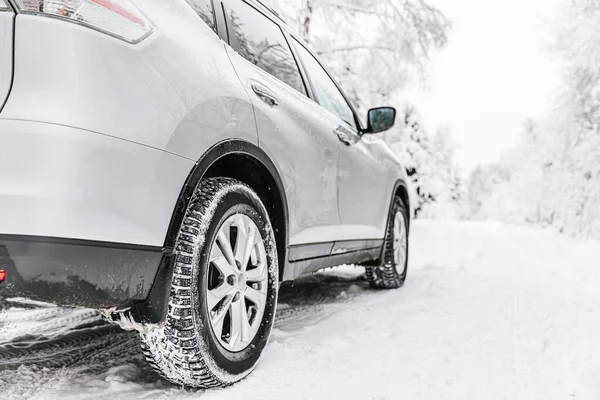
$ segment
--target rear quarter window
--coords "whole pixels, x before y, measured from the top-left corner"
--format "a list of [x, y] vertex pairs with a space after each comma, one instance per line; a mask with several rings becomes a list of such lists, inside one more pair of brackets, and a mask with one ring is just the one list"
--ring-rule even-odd
[[227, 20], [231, 46], [243, 57], [258, 67], [302, 93], [306, 95], [305, 87], [297, 64], [287, 41], [280, 27], [273, 21], [251, 6], [240, 0], [228, 1]]
[[213, 4], [212, 0], [186, 0], [187, 2], [194, 10], [207, 25], [216, 33], [217, 31], [214, 11]]

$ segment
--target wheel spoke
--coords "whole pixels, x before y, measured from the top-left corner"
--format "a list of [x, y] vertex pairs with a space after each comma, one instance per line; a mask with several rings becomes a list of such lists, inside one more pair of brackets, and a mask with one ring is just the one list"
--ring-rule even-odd
[[216, 335], [220, 339], [222, 336], [224, 319], [228, 312], [231, 307], [232, 301], [234, 297], [234, 294], [229, 294], [224, 300], [218, 310], [211, 314], [211, 322]]
[[254, 246], [254, 240], [256, 232], [254, 227], [250, 225], [246, 226], [240, 227], [238, 229], [238, 239], [236, 243], [235, 255], [235, 259], [240, 263], [241, 267], [241, 272], [245, 272], [250, 258], [250, 255]]
[[256, 265], [256, 267], [246, 272], [247, 281], [254, 282], [266, 282], [268, 277], [267, 263], [265, 249], [259, 234], [259, 236], [253, 245], [253, 249], [251, 253], [252, 265]]
[[222, 282], [219, 286], [213, 289], [208, 291], [207, 302], [209, 311], [211, 311], [233, 290], [233, 286], [230, 285], [226, 282]]
[[252, 323], [252, 324], [248, 321], [248, 342], [252, 340], [258, 331], [261, 322], [262, 322], [259, 314], [256, 314]]
[[249, 323], [249, 319], [247, 310], [245, 302], [243, 298], [240, 300], [241, 306], [241, 318], [240, 322], [241, 324], [241, 338], [240, 336], [241, 341], [247, 343], [251, 341], [254, 337], [252, 330], [252, 328]]
[[401, 269], [405, 266], [403, 266], [404, 262], [404, 254], [402, 251], [398, 251], [397, 256], [397, 261], [396, 259], [397, 267]]
[[211, 252], [210, 258], [210, 262], [213, 263], [223, 276], [226, 277], [232, 274], [237, 274], [237, 268], [234, 268], [224, 255], [219, 246], [213, 245]]
[[231, 243], [229, 237], [229, 225], [225, 227], [225, 223], [219, 231], [217, 237], [218, 246], [229, 264], [232, 266], [236, 265], [233, 251], [231, 247]]
[[266, 299], [266, 292], [261, 291], [253, 288], [252, 287], [248, 287], [245, 292], [245, 297], [249, 299], [251, 301], [256, 305], [258, 309], [262, 309], [265, 303]]
[[402, 230], [402, 226], [403, 222], [400, 216], [397, 214], [394, 219], [393, 236], [392, 241], [393, 239], [393, 247], [394, 253], [397, 253], [400, 245]]
[[246, 274], [247, 281], [252, 282], [265, 282], [267, 279], [267, 273], [266, 262], [262, 262], [255, 268], [247, 271]]
[[237, 301], [232, 303], [231, 307], [230, 336], [229, 343], [232, 348], [235, 348], [237, 343], [241, 338], [243, 326], [243, 319], [245, 314], [245, 305], [242, 298]]

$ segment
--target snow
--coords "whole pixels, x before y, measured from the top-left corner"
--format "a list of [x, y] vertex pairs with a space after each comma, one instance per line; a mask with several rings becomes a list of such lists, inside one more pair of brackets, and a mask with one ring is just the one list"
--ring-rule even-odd
[[[85, 322], [89, 314], [74, 315], [69, 326], [66, 315], [83, 311], [62, 309], [65, 334], [71, 337], [63, 342], [56, 340], [57, 328], [51, 328], [50, 344], [30, 351], [14, 331], [39, 333], [50, 320], [47, 315], [34, 315], [51, 309], [12, 309], [0, 317], [0, 337], [12, 343], [0, 345], [0, 380], [3, 399], [128, 399], [139, 398], [166, 399], [381, 399], [413, 398], [440, 399], [596, 399], [600, 397], [600, 350], [596, 338], [600, 328], [600, 268], [600, 242], [577, 240], [540, 228], [517, 227], [491, 222], [417, 221], [413, 227], [408, 281], [402, 289], [390, 291], [370, 291], [358, 268], [343, 267], [299, 279], [293, 287], [286, 285], [281, 289], [278, 317], [268, 348], [254, 373], [240, 383], [229, 388], [209, 391], [190, 391], [161, 382], [144, 364], [133, 334], [104, 326], [76, 328], [80, 317]], [[72, 336], [79, 328], [83, 337]], [[40, 317], [39, 328], [33, 323]]]

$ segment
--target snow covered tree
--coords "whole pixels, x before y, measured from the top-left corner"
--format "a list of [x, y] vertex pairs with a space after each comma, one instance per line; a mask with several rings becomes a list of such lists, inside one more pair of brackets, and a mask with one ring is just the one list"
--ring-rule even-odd
[[411, 207], [415, 215], [419, 215], [425, 205], [436, 201], [435, 194], [429, 190], [426, 177], [429, 171], [426, 167], [433, 158], [433, 152], [429, 136], [423, 128], [418, 111], [411, 105], [406, 105], [401, 111], [397, 117], [397, 122], [396, 127], [385, 134], [385, 138], [394, 152], [402, 162], [406, 170], [406, 172], [411, 182], [412, 195], [410, 196], [413, 203]]
[[444, 217], [460, 217], [462, 213], [461, 206], [466, 197], [466, 184], [456, 164], [454, 155], [455, 149], [448, 128], [441, 128], [433, 136], [428, 133], [421, 122], [421, 118], [414, 106], [407, 105], [399, 112], [397, 127], [386, 134], [385, 139], [402, 162], [411, 182], [412, 196], [412, 209], [417, 217], [437, 218]]
[[474, 172], [470, 181], [472, 209], [477, 217], [550, 226], [562, 232], [575, 235], [600, 237], [600, 28], [600, 2], [589, 0], [571, 0], [558, 21], [555, 50], [564, 62], [563, 86], [559, 93], [554, 110], [545, 118], [526, 124], [520, 142], [497, 163], [484, 170]]

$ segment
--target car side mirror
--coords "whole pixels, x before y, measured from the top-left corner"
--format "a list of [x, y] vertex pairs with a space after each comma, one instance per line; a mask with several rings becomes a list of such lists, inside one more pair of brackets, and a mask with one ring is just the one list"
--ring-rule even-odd
[[373, 134], [381, 132], [388, 130], [394, 126], [396, 116], [396, 112], [395, 108], [391, 107], [380, 107], [369, 110], [368, 115], [368, 120], [367, 129], [362, 133], [369, 134]]

